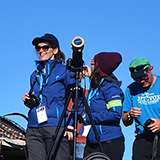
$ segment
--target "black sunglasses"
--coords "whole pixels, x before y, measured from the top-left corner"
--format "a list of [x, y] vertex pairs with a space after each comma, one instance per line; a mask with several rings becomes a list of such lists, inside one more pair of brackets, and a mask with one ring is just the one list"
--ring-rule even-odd
[[41, 47], [44, 51], [48, 51], [49, 47], [50, 48], [52, 47], [49, 45], [45, 45], [41, 46], [37, 46], [35, 47], [37, 51], [40, 51]]

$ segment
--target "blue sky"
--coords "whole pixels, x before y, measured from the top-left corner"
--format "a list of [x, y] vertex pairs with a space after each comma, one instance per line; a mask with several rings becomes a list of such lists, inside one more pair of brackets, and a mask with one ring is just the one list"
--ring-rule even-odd
[[[86, 1], [60, 0], [56, 1], [52, 0], [29, 0], [25, 1], [19, 0], [7, 0], [5, 1], [0, 1], [0, 18], [1, 22], [0, 29], [1, 44], [0, 42], [1, 52], [1, 68], [0, 72], [1, 96], [0, 104], [1, 108], [1, 115], [13, 112], [19, 112], [27, 115], [28, 109], [23, 104], [21, 98], [25, 92], [29, 91], [29, 77], [34, 68], [34, 61], [37, 57], [35, 50], [31, 43], [35, 37], [44, 35], [46, 33], [51, 33], [58, 37], [61, 50], [66, 54], [66, 60], [72, 56], [71, 43], [72, 39], [76, 36], [80, 36], [84, 38], [85, 42], [85, 46], [83, 52], [83, 57], [85, 64], [90, 65], [90, 62], [94, 55], [100, 52], [104, 51], [108, 52], [113, 51], [121, 53], [123, 61], [119, 67], [115, 72], [115, 74], [122, 82], [122, 90], [125, 91], [126, 86], [132, 82], [128, 68], [130, 62], [136, 58], [143, 57], [148, 58], [154, 67], [154, 73], [159, 74], [160, 32], [160, 0], [98, 0], [84, 0]], [[121, 124], [126, 140], [126, 148], [123, 160], [131, 160], [131, 150], [134, 137], [134, 125], [127, 128]], [[21, 118], [12, 116], [12, 118], [26, 128], [26, 121]]]

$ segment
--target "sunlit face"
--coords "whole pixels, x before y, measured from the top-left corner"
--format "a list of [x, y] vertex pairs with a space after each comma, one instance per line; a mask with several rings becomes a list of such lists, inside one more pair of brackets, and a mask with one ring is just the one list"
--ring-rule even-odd
[[153, 67], [151, 67], [150, 71], [148, 76], [135, 79], [136, 82], [144, 88], [150, 88], [150, 87], [152, 84], [153, 78], [153, 74], [152, 76], [153, 72]]
[[58, 52], [58, 48], [53, 48], [55, 49], [51, 48], [51, 47], [48, 43], [42, 42], [40, 43], [36, 46], [36, 49], [39, 56], [42, 61], [49, 60], [49, 59], [54, 60], [55, 53], [56, 55]]

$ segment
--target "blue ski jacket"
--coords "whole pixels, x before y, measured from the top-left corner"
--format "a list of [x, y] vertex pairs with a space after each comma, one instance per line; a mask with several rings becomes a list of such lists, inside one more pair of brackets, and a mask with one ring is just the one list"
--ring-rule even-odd
[[[67, 90], [75, 84], [75, 80], [73, 77], [71, 80], [71, 74], [74, 74], [68, 70], [67, 70], [65, 65], [63, 65], [61, 60], [58, 60], [58, 62], [55, 67], [52, 71], [51, 74], [50, 72], [52, 67], [54, 63], [54, 60], [49, 60], [44, 64], [44, 61], [35, 61], [36, 66], [36, 70], [31, 74], [30, 81], [31, 86], [32, 86], [36, 77], [38, 72], [40, 72], [40, 76], [37, 78], [37, 82], [35, 84], [33, 88], [33, 92], [35, 92], [35, 97], [40, 97], [41, 101], [40, 105], [39, 106], [29, 110], [28, 116], [29, 120], [28, 123], [28, 127], [36, 127], [53, 126], [57, 126], [65, 106], [65, 102], [67, 95]], [[41, 105], [45, 106], [48, 119], [46, 122], [39, 124], [37, 118], [36, 108], [43, 106]], [[62, 126], [66, 125], [67, 117], [68, 113], [66, 111], [66, 116], [63, 120]], [[46, 73], [44, 73], [44, 65], [47, 65], [46, 66]], [[50, 74], [49, 78], [46, 77]], [[42, 91], [41, 93], [39, 92]]]
[[[92, 117], [98, 133], [100, 137], [100, 141], [102, 142], [114, 139], [123, 136], [120, 125], [120, 120], [122, 116], [122, 111], [123, 111], [122, 107], [122, 103], [124, 96], [123, 92], [117, 84], [108, 82], [104, 79], [100, 86], [100, 87], [95, 90], [90, 89], [88, 96], [88, 103], [90, 107], [91, 111], [91, 115]], [[97, 140], [95, 139], [95, 135], [92, 125], [87, 136], [87, 141], [90, 143], [97, 143]], [[86, 120], [88, 124], [91, 124], [90, 119], [87, 114], [86, 116]]]

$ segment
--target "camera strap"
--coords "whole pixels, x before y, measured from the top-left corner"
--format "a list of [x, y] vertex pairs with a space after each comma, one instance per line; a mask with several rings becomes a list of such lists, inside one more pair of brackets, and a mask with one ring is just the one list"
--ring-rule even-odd
[[40, 72], [41, 72], [40, 70], [37, 74], [33, 83], [31, 86], [31, 88], [29, 92], [29, 95], [31, 95], [33, 90], [33, 88], [36, 82], [37, 82], [37, 78], [40, 76]]

